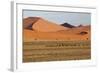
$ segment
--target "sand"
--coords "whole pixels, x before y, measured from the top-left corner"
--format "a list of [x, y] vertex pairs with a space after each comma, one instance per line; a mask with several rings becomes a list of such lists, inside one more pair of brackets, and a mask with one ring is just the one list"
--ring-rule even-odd
[[[33, 17], [24, 19], [25, 23], [24, 21], [24, 26], [27, 28], [29, 24], [30, 25], [33, 25], [31, 26], [32, 30], [31, 29], [24, 29], [26, 28], [23, 29], [24, 39], [26, 41], [41, 40], [90, 40], [91, 39], [90, 35], [91, 35], [90, 31], [91, 33], [90, 29], [90, 25], [78, 27], [76, 28], [69, 28], [62, 26], [59, 25], [55, 23], [49, 21], [42, 18], [37, 17], [35, 18], [36, 17], [31, 18]], [[87, 32], [87, 34], [81, 34], [81, 32]]]

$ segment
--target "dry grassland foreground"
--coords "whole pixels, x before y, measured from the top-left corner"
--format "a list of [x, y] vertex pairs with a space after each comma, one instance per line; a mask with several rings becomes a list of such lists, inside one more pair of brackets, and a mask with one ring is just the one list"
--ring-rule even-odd
[[54, 42], [54, 40], [48, 41], [49, 40], [44, 41], [40, 40], [33, 40], [35, 41], [31, 41], [25, 42], [24, 40], [23, 45], [23, 62], [35, 62], [50, 61], [58, 61], [73, 60], [82, 60], [91, 59], [91, 43], [89, 42], [92, 42], [88, 40], [80, 41], [82, 40], [77, 41], [79, 40], [75, 41], [62, 41], [64, 40], [59, 41], [55, 40]]

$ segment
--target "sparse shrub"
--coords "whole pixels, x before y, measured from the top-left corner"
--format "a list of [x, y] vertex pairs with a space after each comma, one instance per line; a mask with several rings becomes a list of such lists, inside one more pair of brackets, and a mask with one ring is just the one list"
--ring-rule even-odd
[[36, 40], [37, 40], [37, 38], [33, 39]]
[[84, 31], [83, 31], [78, 34], [84, 35], [89, 33], [85, 31]]

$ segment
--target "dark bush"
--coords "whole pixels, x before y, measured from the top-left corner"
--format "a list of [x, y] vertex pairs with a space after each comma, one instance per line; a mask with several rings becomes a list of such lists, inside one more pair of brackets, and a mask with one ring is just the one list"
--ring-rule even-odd
[[85, 31], [84, 31], [83, 31], [78, 34], [84, 35], [89, 33]]

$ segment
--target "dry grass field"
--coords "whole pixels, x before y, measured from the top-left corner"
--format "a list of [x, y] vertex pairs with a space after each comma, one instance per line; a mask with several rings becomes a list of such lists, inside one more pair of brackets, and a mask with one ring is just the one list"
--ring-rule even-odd
[[89, 40], [87, 41], [55, 41], [57, 40], [53, 41], [55, 40], [51, 41], [42, 41], [36, 40], [34, 41], [28, 42], [24, 42], [23, 45], [23, 49], [24, 47], [23, 52], [23, 62], [34, 62], [49, 61], [57, 61], [72, 60], [78, 60], [91, 59], [91, 48], [90, 44], [91, 45]]

